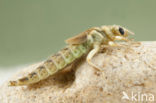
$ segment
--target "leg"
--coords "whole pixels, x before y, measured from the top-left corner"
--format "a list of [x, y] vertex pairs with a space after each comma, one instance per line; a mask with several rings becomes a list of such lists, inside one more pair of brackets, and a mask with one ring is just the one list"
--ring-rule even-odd
[[119, 40], [130, 41], [126, 38], [121, 36], [115, 36], [115, 40]]
[[[125, 49], [126, 50], [132, 50], [134, 49], [130, 48], [130, 45], [126, 45], [126, 44], [119, 45], [113, 42], [114, 41], [110, 41], [109, 40], [108, 45], [104, 45], [103, 47], [108, 47], [106, 48], [111, 47], [120, 47]], [[129, 39], [128, 42], [130, 42]]]
[[[140, 46], [140, 42], [134, 42], [134, 40], [132, 39], [128, 39], [124, 37], [120, 36], [115, 36], [115, 40], [123, 40], [129, 43], [130, 44], [139, 44]], [[126, 46], [126, 45], [125, 44], [125, 46]]]
[[87, 60], [88, 64], [95, 68], [96, 70], [100, 71], [100, 68], [93, 63], [92, 64], [91, 60], [93, 57], [100, 49], [99, 45], [95, 45], [93, 50], [91, 50], [87, 56]]
[[101, 48], [102, 52], [105, 48], [107, 48], [118, 47], [116, 48], [121, 47], [125, 47], [122, 45], [120, 45], [112, 41], [110, 41], [106, 44], [101, 45]]
[[112, 41], [110, 41], [109, 40], [108, 45], [113, 47], [120, 46], [118, 45]]
[[103, 48], [113, 47], [117, 47], [121, 46], [112, 41], [109, 41], [106, 46], [106, 44], [101, 45], [102, 47]]

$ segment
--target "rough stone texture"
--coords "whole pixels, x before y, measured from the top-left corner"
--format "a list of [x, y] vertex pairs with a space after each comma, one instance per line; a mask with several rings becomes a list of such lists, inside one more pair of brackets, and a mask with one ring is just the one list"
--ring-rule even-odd
[[[86, 63], [85, 60], [81, 60], [81, 63], [77, 64], [77, 67], [72, 68], [72, 70], [68, 71], [64, 71], [60, 72], [53, 76], [49, 77], [49, 78], [38, 83], [30, 86], [8, 87], [7, 84], [7, 80], [0, 88], [0, 103], [133, 103], [131, 98], [132, 92], [141, 94], [146, 93], [147, 95], [147, 102], [145, 97], [143, 101], [149, 103], [151, 99], [150, 100], [151, 95], [156, 96], [156, 42], [142, 42], [140, 46], [138, 43], [126, 44], [122, 44], [128, 46], [121, 47], [117, 47], [105, 48], [93, 58], [93, 62], [101, 68], [101, 71], [97, 71]], [[20, 71], [11, 79], [17, 78], [19, 76], [24, 75], [28, 72], [32, 71], [35, 67], [39, 65], [38, 63]], [[130, 100], [121, 99], [123, 95], [123, 91], [128, 94]], [[137, 101], [133, 100], [134, 103], [140, 100], [136, 97]]]

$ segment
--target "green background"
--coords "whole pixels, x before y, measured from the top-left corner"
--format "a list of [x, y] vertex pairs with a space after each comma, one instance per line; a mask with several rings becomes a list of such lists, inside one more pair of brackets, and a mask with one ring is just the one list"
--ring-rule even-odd
[[64, 40], [81, 32], [93, 26], [109, 25], [116, 24], [122, 25], [135, 32], [136, 35], [133, 37], [137, 40], [144, 41], [152, 41], [156, 40], [156, 32], [155, 34], [156, 28], [156, 0], [76, 0], [17, 0], [0, 0], [0, 67], [7, 67], [25, 64], [28, 64], [43, 60], [53, 53], [65, 46]]

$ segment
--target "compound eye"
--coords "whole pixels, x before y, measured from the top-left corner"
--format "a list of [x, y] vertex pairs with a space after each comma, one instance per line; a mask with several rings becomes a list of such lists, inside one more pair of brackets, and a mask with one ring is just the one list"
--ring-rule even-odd
[[119, 31], [121, 35], [124, 35], [124, 29], [120, 27], [119, 26]]

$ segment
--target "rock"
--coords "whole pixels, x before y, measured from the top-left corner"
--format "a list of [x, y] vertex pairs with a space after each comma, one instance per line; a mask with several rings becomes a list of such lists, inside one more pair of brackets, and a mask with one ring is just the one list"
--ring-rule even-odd
[[[93, 68], [83, 59], [80, 60], [81, 63], [77, 63], [76, 66], [71, 69], [73, 70], [61, 71], [55, 75], [50, 77], [47, 79], [33, 85], [28, 86], [24, 86], [10, 87], [7, 85], [8, 81], [7, 81], [2, 85], [0, 87], [0, 103], [126, 103], [137, 102], [137, 101], [141, 102], [146, 101], [144, 102], [149, 102], [154, 101], [153, 96], [156, 96], [156, 42], [141, 42], [141, 44], [133, 43], [121, 44], [125, 47], [117, 47], [103, 48], [100, 53], [95, 56], [92, 61], [102, 70], [98, 71]], [[41, 63], [39, 63], [26, 68], [20, 71], [10, 79], [14, 79], [22, 75], [25, 75]]]

